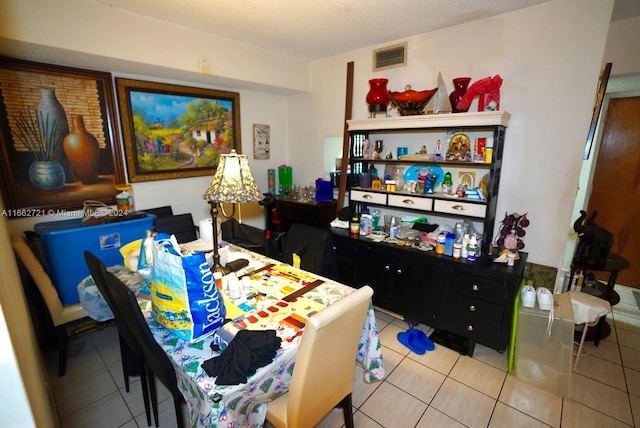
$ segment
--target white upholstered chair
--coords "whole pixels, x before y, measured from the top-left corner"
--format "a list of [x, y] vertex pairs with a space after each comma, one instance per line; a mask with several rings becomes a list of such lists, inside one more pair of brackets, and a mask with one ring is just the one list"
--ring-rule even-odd
[[80, 320], [88, 319], [87, 314], [79, 303], [63, 307], [58, 294], [49, 276], [41, 263], [31, 249], [25, 237], [22, 233], [16, 233], [11, 236], [12, 246], [17, 257], [29, 274], [35, 283], [48, 309], [55, 332], [55, 337], [56, 344], [59, 354], [59, 366], [58, 371], [59, 376], [64, 376], [66, 372], [69, 334], [74, 332], [68, 331], [68, 328], [80, 322]]
[[310, 317], [304, 331], [296, 359], [289, 392], [269, 403], [266, 419], [278, 428], [290, 428], [313, 427], [330, 411], [337, 406], [343, 407], [346, 428], [353, 427], [352, 402], [351, 396], [353, 385], [357, 347], [373, 291], [369, 286], [365, 286]]

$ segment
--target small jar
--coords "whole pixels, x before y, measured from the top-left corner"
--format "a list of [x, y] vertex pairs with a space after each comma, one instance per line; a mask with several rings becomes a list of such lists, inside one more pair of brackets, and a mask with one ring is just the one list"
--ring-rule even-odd
[[462, 248], [462, 244], [460, 243], [454, 243], [453, 246], [453, 258], [456, 259], [460, 259], [461, 257]]
[[512, 252], [509, 252], [507, 255], [507, 265], [510, 266], [514, 266], [516, 257], [516, 253]]
[[123, 211], [135, 211], [132, 186], [129, 184], [119, 184], [114, 187], [119, 192], [116, 196], [116, 205], [118, 210]]
[[445, 248], [446, 236], [444, 233], [440, 233], [437, 237], [436, 243], [435, 250], [437, 254], [444, 254], [445, 252]]

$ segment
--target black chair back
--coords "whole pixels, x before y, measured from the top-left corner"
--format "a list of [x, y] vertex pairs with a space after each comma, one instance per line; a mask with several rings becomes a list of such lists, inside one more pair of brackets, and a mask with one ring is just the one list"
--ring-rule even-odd
[[336, 260], [331, 233], [327, 230], [294, 222], [284, 237], [283, 250], [283, 262], [293, 265], [293, 253], [297, 254], [300, 258], [300, 268], [333, 279], [338, 279], [337, 261]]
[[143, 397], [146, 417], [149, 425], [151, 424], [150, 415], [149, 390], [143, 352], [136, 339], [133, 333], [128, 327], [119, 313], [110, 290], [106, 281], [106, 275], [107, 269], [103, 262], [95, 255], [89, 251], [84, 251], [84, 257], [90, 273], [98, 289], [110, 308], [114, 316], [119, 337], [123, 373], [126, 391], [129, 392], [129, 377], [139, 374], [140, 376]]
[[106, 282], [112, 296], [117, 311], [132, 332], [143, 352], [146, 365], [150, 372], [150, 384], [152, 396], [152, 404], [157, 402], [155, 395], [155, 389], [152, 381], [154, 374], [172, 394], [179, 428], [183, 427], [183, 423], [180, 404], [184, 399], [178, 388], [175, 370], [168, 356], [153, 336], [141, 311], [134, 293], [118, 278], [113, 273], [106, 271]]
[[179, 243], [184, 243], [196, 240], [197, 238], [197, 233], [191, 212], [185, 214], [181, 214], [170, 216], [156, 217], [155, 224], [155, 229], [156, 231], [175, 235], [176, 238]]

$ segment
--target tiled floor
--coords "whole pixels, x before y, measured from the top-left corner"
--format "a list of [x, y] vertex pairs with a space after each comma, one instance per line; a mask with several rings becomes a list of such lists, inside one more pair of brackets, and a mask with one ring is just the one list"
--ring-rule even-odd
[[[357, 368], [353, 399], [356, 427], [416, 428], [435, 427], [611, 427], [640, 426], [640, 313], [630, 288], [616, 286], [622, 300], [608, 317], [613, 333], [596, 348], [591, 341], [584, 344], [588, 354], [580, 359], [577, 369], [573, 374], [570, 398], [566, 399], [520, 381], [515, 376], [507, 375], [507, 356], [478, 344], [472, 359], [441, 346], [421, 356], [412, 353], [396, 340], [397, 333], [407, 328], [406, 324], [383, 313], [378, 313], [378, 321], [387, 377], [383, 382], [364, 384], [361, 368]], [[104, 427], [147, 427], [138, 379], [134, 381], [129, 394], [124, 391], [116, 330], [112, 327], [75, 340], [66, 377], [58, 378], [55, 372], [56, 354], [47, 357], [62, 428]], [[161, 404], [160, 427], [175, 426], [175, 415], [170, 394], [159, 386]], [[343, 423], [341, 410], [334, 410], [319, 425], [326, 428], [341, 427]]]

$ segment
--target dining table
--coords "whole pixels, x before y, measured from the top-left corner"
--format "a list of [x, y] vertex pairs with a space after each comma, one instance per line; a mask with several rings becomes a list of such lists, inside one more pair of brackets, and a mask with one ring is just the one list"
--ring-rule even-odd
[[[265, 423], [267, 403], [288, 391], [292, 376], [299, 343], [304, 335], [304, 328], [282, 341], [273, 361], [260, 368], [243, 383], [236, 385], [216, 385], [216, 378], [209, 376], [202, 366], [204, 362], [221, 354], [225, 350], [217, 350], [211, 346], [213, 334], [194, 341], [183, 340], [156, 321], [152, 315], [151, 291], [153, 284], [123, 265], [116, 265], [107, 268], [135, 292], [148, 325], [155, 339], [170, 358], [175, 367], [178, 386], [187, 403], [191, 427], [261, 427]], [[301, 270], [265, 256], [231, 244], [222, 243], [228, 247], [228, 262], [244, 258], [248, 265], [234, 273], [238, 277], [248, 276], [255, 277], [267, 269], [277, 269], [311, 281], [312, 285], [296, 290], [294, 297], [302, 297], [321, 309], [334, 303], [356, 290], [355, 289], [328, 278]], [[365, 317], [354, 363], [363, 367], [364, 381], [368, 383], [383, 380], [385, 373], [374, 309], [372, 303]], [[266, 306], [283, 301], [282, 287], [272, 287], [279, 292], [269, 293], [270, 287], [260, 286], [260, 281], [251, 281], [249, 290], [245, 289], [240, 298], [231, 299], [227, 289], [222, 290], [225, 302], [233, 302], [234, 312], [239, 307], [243, 309], [244, 314], [237, 319], [242, 324], [264, 312]], [[90, 275], [77, 284], [81, 304], [90, 317], [101, 322], [112, 319], [113, 315]]]

